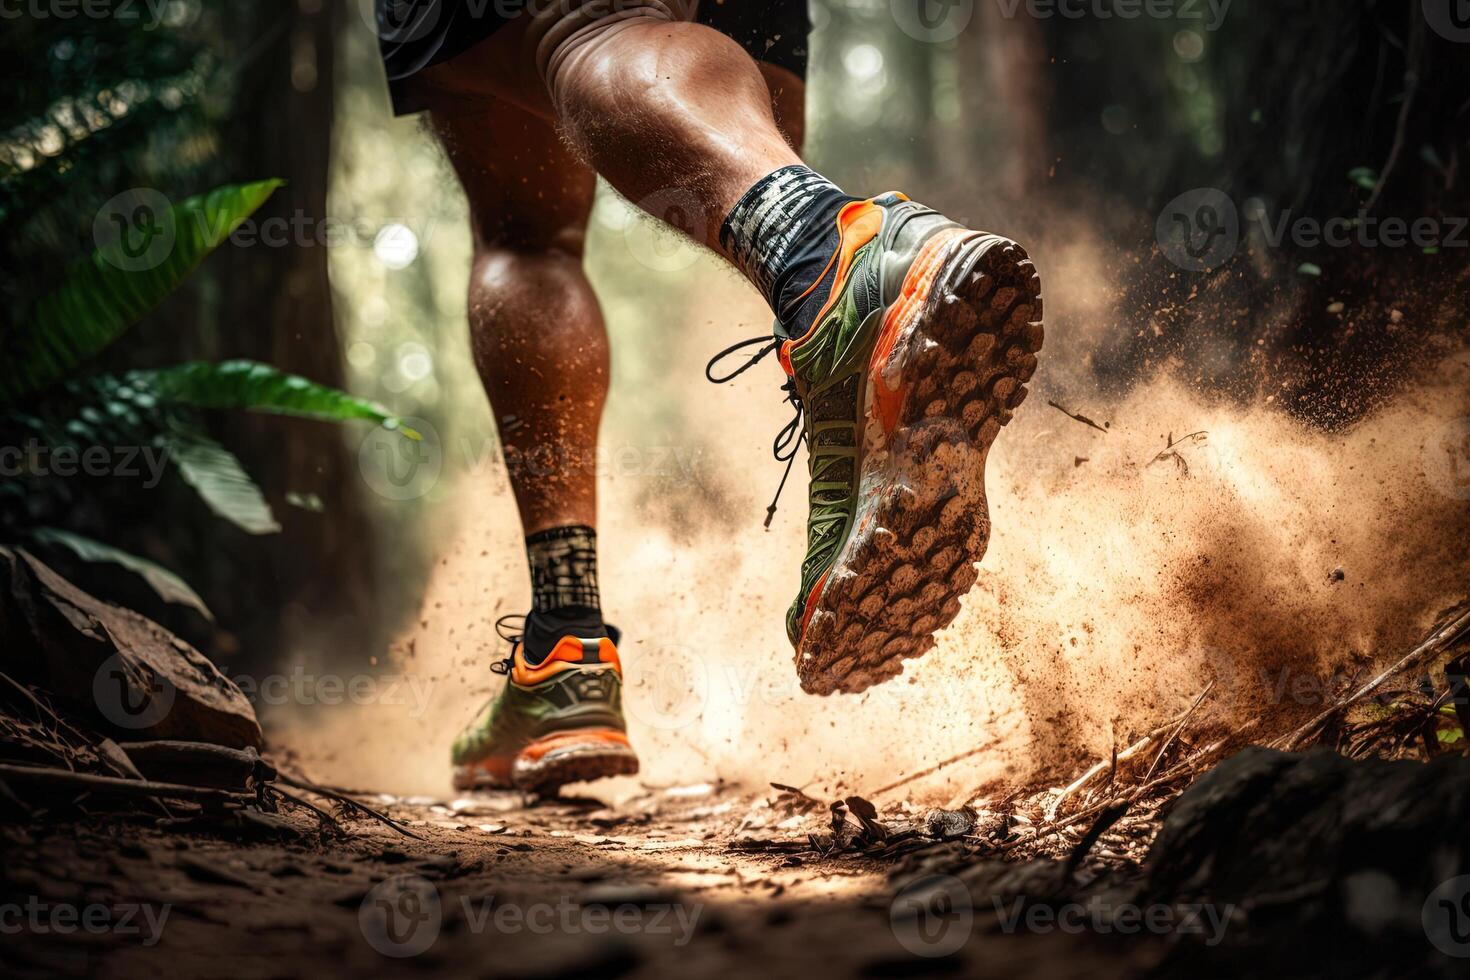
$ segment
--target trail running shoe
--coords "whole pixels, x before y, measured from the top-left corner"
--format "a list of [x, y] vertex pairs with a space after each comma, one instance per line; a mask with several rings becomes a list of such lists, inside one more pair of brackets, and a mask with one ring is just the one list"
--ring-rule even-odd
[[496, 627], [512, 645], [510, 656], [491, 669], [508, 675], [505, 689], [490, 701], [453, 746], [454, 786], [457, 790], [515, 789], [549, 796], [568, 783], [636, 773], [640, 765], [627, 737], [621, 707], [621, 669], [617, 650], [618, 630], [607, 626], [606, 635], [584, 637], [546, 630], [533, 613], [526, 617], [522, 635], [509, 632], [507, 616]]
[[777, 458], [789, 459], [803, 438], [809, 448], [808, 551], [786, 625], [802, 686], [808, 693], [857, 692], [901, 673], [903, 659], [919, 656], [933, 646], [933, 634], [958, 616], [960, 599], [974, 584], [991, 533], [983, 472], [989, 447], [1025, 397], [1043, 339], [1039, 277], [1023, 249], [1007, 239], [966, 229], [900, 194], [892, 193], [845, 206], [838, 217], [840, 239], [831, 294], [807, 334], [778, 343], [797, 417], [777, 441]]

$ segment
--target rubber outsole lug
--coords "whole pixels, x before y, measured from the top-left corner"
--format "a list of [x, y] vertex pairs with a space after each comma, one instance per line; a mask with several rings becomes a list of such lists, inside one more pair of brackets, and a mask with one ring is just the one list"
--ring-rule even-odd
[[518, 790], [544, 796], [554, 795], [563, 785], [618, 776], [633, 775], [639, 772], [639, 760], [631, 748], [602, 745], [570, 746], [548, 754], [536, 763], [526, 765], [519, 758], [513, 768], [512, 777]]
[[813, 694], [856, 693], [901, 674], [904, 660], [922, 655], [934, 646], [934, 633], [948, 626], [960, 612], [960, 600], [974, 584], [991, 534], [983, 471], [990, 447], [1026, 396], [1044, 338], [1039, 277], [1022, 247], [1007, 240], [988, 238], [980, 255], [961, 251], [941, 270], [923, 310], [895, 349], [904, 360], [900, 375], [909, 385], [896, 427], [883, 446], [866, 454], [860, 476], [863, 488], [852, 532], [832, 568], [795, 656], [802, 689]]
[[610, 744], [601, 740], [576, 741], [572, 740], [547, 752], [538, 759], [532, 760], [521, 754], [512, 761], [509, 776], [492, 773], [481, 767], [469, 765], [455, 766], [453, 778], [454, 788], [459, 791], [494, 790], [516, 790], [546, 796], [553, 795], [564, 785], [610, 777], [636, 774], [639, 770], [639, 760], [632, 747]]

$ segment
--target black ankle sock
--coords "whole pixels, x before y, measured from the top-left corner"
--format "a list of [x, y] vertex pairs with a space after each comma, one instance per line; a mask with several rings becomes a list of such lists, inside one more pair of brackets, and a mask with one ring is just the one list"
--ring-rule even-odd
[[831, 260], [841, 240], [835, 222], [841, 208], [855, 199], [804, 165], [791, 165], [768, 174], [748, 190], [727, 216], [720, 230], [720, 242], [766, 298], [778, 318], [780, 332], [789, 337], [800, 337], [807, 331], [826, 298], [826, 289], [812, 287], [835, 276], [835, 264]]
[[533, 589], [532, 612], [544, 622], [558, 621], [570, 626], [602, 626], [597, 574], [596, 533], [593, 528], [581, 525], [570, 525], [540, 531], [525, 538]]

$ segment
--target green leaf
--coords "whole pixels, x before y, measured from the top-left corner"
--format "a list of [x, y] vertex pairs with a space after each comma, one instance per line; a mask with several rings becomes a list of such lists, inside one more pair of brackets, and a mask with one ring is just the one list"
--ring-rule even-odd
[[117, 231], [117, 240], [103, 245], [72, 268], [63, 284], [38, 302], [28, 322], [5, 331], [2, 341], [7, 356], [0, 364], [0, 402], [8, 402], [62, 379], [119, 338], [132, 324], [164, 300], [219, 245], [283, 183], [278, 179], [245, 184], [229, 185], [165, 208], [168, 201], [156, 192], [141, 190], [114, 198], [103, 206], [95, 226], [99, 234]]
[[1323, 270], [1319, 265], [1309, 262], [1304, 262], [1298, 267], [1297, 272], [1302, 275], [1312, 277], [1321, 277]]
[[416, 441], [422, 437], [382, 406], [258, 362], [237, 360], [219, 363], [193, 362], [167, 368], [129, 372], [125, 379], [134, 389], [145, 390], [164, 401], [205, 409], [243, 409], [329, 421], [365, 420], [379, 423]]
[[281, 528], [261, 490], [245, 471], [238, 458], [217, 443], [203, 436], [192, 434], [175, 434], [167, 443], [168, 456], [178, 468], [182, 477], [200, 496], [214, 513], [250, 534], [260, 535], [280, 532]]
[[64, 547], [86, 562], [115, 564], [139, 575], [163, 600], [193, 608], [209, 621], [214, 622], [214, 616], [199, 595], [178, 575], [158, 564], [94, 539], [58, 528], [44, 527], [31, 531], [31, 536], [40, 543]]

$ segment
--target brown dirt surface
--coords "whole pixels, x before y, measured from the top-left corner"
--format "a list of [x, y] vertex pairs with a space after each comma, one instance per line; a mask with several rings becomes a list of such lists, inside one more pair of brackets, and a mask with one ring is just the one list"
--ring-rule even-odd
[[[826, 810], [787, 807], [780, 793], [756, 798], [727, 787], [700, 785], [642, 792], [613, 805], [590, 799], [561, 799], [530, 806], [513, 794], [450, 800], [368, 798], [423, 839], [412, 839], [369, 819], [340, 817], [347, 837], [324, 831], [307, 811], [292, 811], [279, 828], [234, 835], [212, 819], [43, 822], [1, 831], [8, 900], [43, 924], [3, 939], [8, 976], [231, 976], [389, 975], [518, 977], [711, 975], [732, 970], [767, 975], [961, 975], [1002, 970], [1009, 976], [1133, 976], [1163, 955], [1160, 941], [1113, 943], [1100, 936], [971, 934], [968, 919], [939, 920], [933, 933], [919, 933], [892, 900], [892, 858], [816, 854], [803, 833], [830, 823]], [[103, 907], [117, 928], [65, 930], [54, 909]], [[928, 956], [957, 928], [970, 940], [952, 955]], [[941, 851], [950, 845], [926, 840], [920, 850]]]

